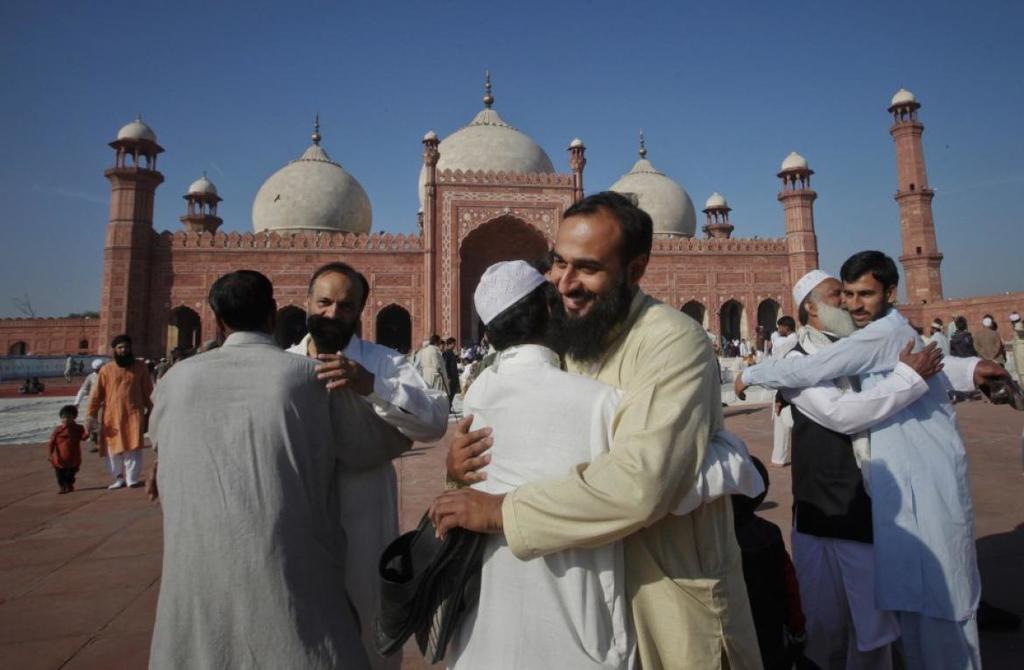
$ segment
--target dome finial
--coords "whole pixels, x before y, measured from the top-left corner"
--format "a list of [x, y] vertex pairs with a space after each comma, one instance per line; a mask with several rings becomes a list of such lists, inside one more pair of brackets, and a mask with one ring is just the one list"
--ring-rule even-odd
[[639, 155], [642, 159], [646, 158], [647, 152], [645, 141], [645, 135], [643, 130], [641, 128], [640, 133], [640, 142]]
[[319, 113], [316, 111], [314, 122], [314, 131], [311, 137], [314, 144], [318, 146], [321, 140], [319, 117]]
[[486, 108], [490, 109], [493, 105], [494, 99], [492, 95], [492, 87], [489, 69], [485, 73], [485, 93], [483, 100]]

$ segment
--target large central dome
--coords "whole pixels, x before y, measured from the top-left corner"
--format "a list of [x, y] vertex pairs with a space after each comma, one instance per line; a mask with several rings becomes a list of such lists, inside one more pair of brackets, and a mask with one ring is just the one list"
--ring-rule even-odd
[[[440, 142], [437, 170], [462, 170], [528, 173], [555, 173], [552, 162], [543, 149], [528, 136], [506, 123], [492, 107], [494, 99], [491, 94], [491, 84], [488, 76], [484, 100], [485, 106], [468, 125], [453, 133]], [[419, 193], [421, 206], [424, 202], [426, 171], [425, 165], [421, 170], [419, 180]]]
[[312, 137], [313, 144], [297, 159], [290, 162], [267, 179], [257, 193], [253, 203], [252, 218], [254, 231], [337, 231], [361, 234], [370, 232], [372, 220], [371, 205], [366, 193], [357, 180], [331, 159], [321, 145], [318, 121]]
[[695, 209], [691, 199], [685, 190], [677, 183], [656, 169], [646, 157], [647, 153], [642, 133], [639, 158], [628, 173], [624, 175], [609, 188], [613, 191], [636, 196], [638, 206], [651, 216], [653, 223], [653, 232], [656, 236], [677, 237], [694, 237], [696, 228], [696, 218]]

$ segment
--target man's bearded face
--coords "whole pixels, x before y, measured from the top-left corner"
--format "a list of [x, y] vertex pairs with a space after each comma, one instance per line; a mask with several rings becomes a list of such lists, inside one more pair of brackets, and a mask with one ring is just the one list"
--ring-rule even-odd
[[308, 324], [312, 329], [325, 320], [330, 320], [329, 328], [339, 341], [341, 349], [345, 347], [358, 327], [361, 307], [363, 298], [361, 284], [350, 279], [347, 275], [336, 272], [328, 272], [315, 280], [307, 302]]
[[846, 337], [852, 334], [857, 328], [850, 314], [841, 308], [832, 306], [828, 304], [816, 302], [817, 314], [817, 319], [822, 329], [839, 337]]
[[128, 368], [134, 360], [134, 358], [130, 344], [124, 343], [120, 343], [113, 349], [115, 363], [122, 368]]

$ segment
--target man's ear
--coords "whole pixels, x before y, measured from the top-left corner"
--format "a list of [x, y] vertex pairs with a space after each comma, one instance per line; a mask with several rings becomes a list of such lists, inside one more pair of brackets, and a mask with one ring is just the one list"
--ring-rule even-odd
[[649, 261], [649, 255], [644, 254], [632, 259], [627, 266], [626, 273], [627, 284], [632, 288], [637, 286], [644, 275]]
[[897, 293], [898, 285], [894, 285], [886, 289], [885, 295], [886, 305], [892, 306], [896, 304], [897, 300]]

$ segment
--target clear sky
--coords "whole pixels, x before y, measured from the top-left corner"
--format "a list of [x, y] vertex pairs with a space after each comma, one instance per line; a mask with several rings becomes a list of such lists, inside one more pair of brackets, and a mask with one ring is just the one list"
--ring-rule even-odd
[[867, 247], [900, 253], [893, 150], [886, 108], [893, 93], [903, 85], [921, 100], [925, 145], [947, 297], [1024, 290], [1024, 231], [1020, 203], [1024, 187], [1024, 2], [602, 2], [260, 2], [36, 2], [0, 4], [0, 198], [4, 204], [0, 280], [0, 317], [17, 315], [14, 299], [27, 294], [39, 316], [98, 308], [109, 186], [102, 173], [114, 161], [110, 141], [140, 111], [166, 150], [158, 164], [166, 179], [157, 192], [155, 228], [177, 231], [187, 185], [205, 170], [221, 192], [224, 230], [251, 230], [251, 201], [264, 179], [308, 147], [313, 113], [320, 111], [325, 149], [363, 184], [372, 202], [374, 231], [415, 231], [422, 134], [433, 128], [443, 137], [467, 123], [481, 107], [483, 70], [492, 71], [497, 111], [543, 146], [559, 171], [569, 171], [565, 146], [577, 135], [588, 145], [587, 191], [605, 189], [633, 165], [639, 128], [646, 130], [650, 160], [687, 189], [699, 211], [712, 190], [728, 197], [736, 236], [780, 237], [784, 228], [775, 173], [789, 150], [802, 152], [814, 170], [815, 212], [822, 266], [835, 272], [848, 254]]

